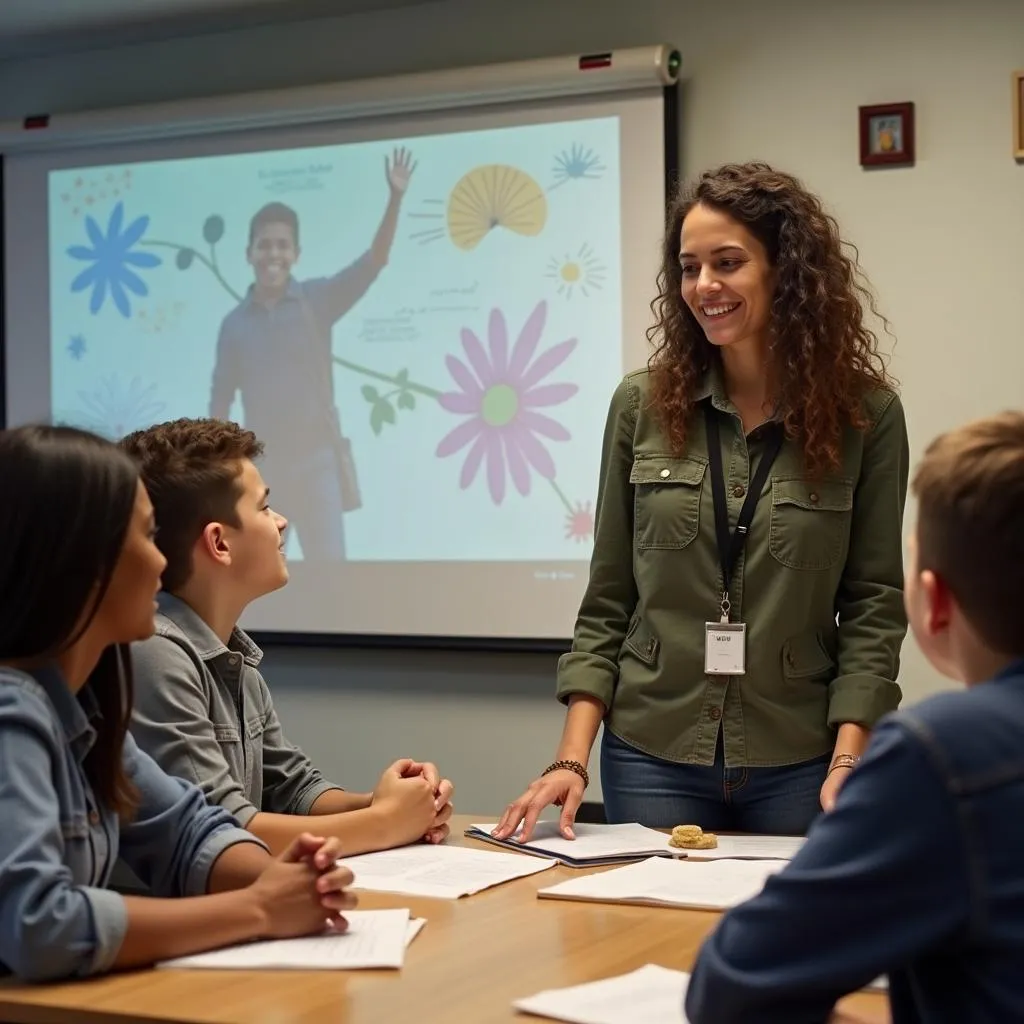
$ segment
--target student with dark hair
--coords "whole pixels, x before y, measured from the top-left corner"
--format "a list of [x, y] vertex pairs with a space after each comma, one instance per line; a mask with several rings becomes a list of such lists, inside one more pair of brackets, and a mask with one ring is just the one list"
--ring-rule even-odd
[[[198, 788], [164, 774], [127, 733], [132, 707], [132, 676], [126, 645], [153, 633], [156, 594], [165, 561], [154, 542], [153, 510], [133, 461], [109, 442], [70, 427], [24, 427], [0, 432], [0, 475], [5, 491], [0, 507], [0, 862], [0, 969], [30, 980], [56, 979], [136, 966], [258, 938], [280, 938], [321, 932], [327, 923], [344, 929], [340, 912], [356, 903], [344, 890], [352, 873], [334, 865], [341, 845], [310, 834], [299, 835], [277, 861], [221, 808], [209, 806]], [[107, 887], [119, 853], [156, 897], [124, 897]]]
[[914, 479], [919, 517], [908, 547], [905, 593], [909, 621], [918, 644], [936, 670], [967, 688], [935, 696], [878, 723], [863, 759], [840, 792], [835, 809], [816, 823], [797, 857], [753, 899], [726, 914], [698, 957], [688, 991], [686, 1015], [693, 1024], [785, 1024], [826, 1021], [837, 999], [888, 973], [893, 1024], [1003, 1024], [1024, 1020], [1024, 608], [1020, 589], [1024, 570], [1024, 413], [1013, 412], [968, 424], [937, 439], [926, 452]]
[[246, 254], [255, 279], [243, 301], [225, 317], [220, 329], [209, 409], [212, 418], [228, 419], [236, 394], [241, 396], [244, 423], [268, 444], [267, 473], [280, 493], [287, 496], [291, 519], [307, 562], [345, 559], [343, 515], [353, 502], [354, 473], [347, 439], [343, 436], [333, 393], [332, 328], [363, 297], [388, 261], [394, 239], [400, 207], [415, 166], [408, 151], [400, 147], [385, 164], [389, 200], [371, 246], [356, 261], [332, 276], [299, 280], [291, 272], [301, 256], [299, 222], [296, 212], [282, 202], [270, 202], [252, 217]]

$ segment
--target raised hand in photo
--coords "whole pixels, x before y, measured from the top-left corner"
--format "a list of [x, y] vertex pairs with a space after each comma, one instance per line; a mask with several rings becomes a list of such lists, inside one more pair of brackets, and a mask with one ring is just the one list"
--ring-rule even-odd
[[412, 159], [411, 152], [404, 147], [396, 147], [391, 157], [385, 157], [385, 168], [387, 180], [393, 196], [400, 197], [407, 191], [411, 177], [417, 165]]

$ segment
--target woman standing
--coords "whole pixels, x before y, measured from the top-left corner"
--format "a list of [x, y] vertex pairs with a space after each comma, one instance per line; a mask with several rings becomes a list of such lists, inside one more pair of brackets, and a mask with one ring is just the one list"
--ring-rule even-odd
[[569, 709], [556, 761], [506, 811], [495, 833], [507, 838], [523, 821], [526, 840], [544, 806], [560, 803], [562, 832], [568, 837], [587, 782], [589, 755], [602, 720], [601, 776], [607, 818], [663, 827], [692, 822], [706, 829], [802, 834], [822, 807], [827, 809], [862, 751], [874, 721], [899, 704], [898, 658], [907, 627], [902, 601], [902, 519], [907, 485], [908, 445], [903, 409], [878, 354], [877, 339], [863, 321], [862, 297], [875, 309], [832, 219], [797, 179], [756, 162], [707, 172], [673, 204], [666, 234], [650, 368], [627, 375], [614, 394], [605, 432], [594, 553], [571, 649], [559, 662], [558, 697]]

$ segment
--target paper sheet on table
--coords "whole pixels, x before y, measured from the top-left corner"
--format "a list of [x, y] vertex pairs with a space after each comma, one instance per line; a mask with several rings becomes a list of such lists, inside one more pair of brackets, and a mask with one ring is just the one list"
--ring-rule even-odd
[[344, 859], [338, 862], [350, 868], [356, 878], [351, 888], [415, 896], [455, 899], [553, 867], [557, 861], [551, 859], [535, 860], [502, 853], [440, 845], [420, 844], [402, 848], [377, 852]]
[[705, 850], [687, 850], [688, 857], [693, 860], [746, 859], [789, 860], [793, 858], [805, 842], [805, 837], [766, 835], [718, 835], [718, 845], [715, 849]]
[[692, 909], [723, 910], [732, 907], [757, 894], [769, 876], [783, 869], [787, 861], [752, 860], [680, 861], [651, 858], [641, 862], [601, 873], [578, 877], [539, 891], [538, 897], [682, 907]]
[[406, 947], [423, 925], [410, 920], [408, 908], [392, 910], [352, 911], [345, 914], [350, 929], [343, 934], [326, 933], [316, 936], [254, 942], [161, 962], [157, 968], [243, 970], [293, 969], [300, 970], [336, 970], [366, 968], [400, 968], [403, 962]]
[[[543, 991], [525, 999], [518, 1000], [512, 1005], [520, 1012], [575, 1024], [636, 1024], [637, 1020], [649, 1024], [689, 1024], [683, 1007], [690, 974], [649, 964], [630, 973], [577, 986]], [[881, 978], [868, 987], [873, 989], [886, 980]]]
[[560, 834], [557, 820], [537, 823], [533, 838], [524, 845], [513, 839], [499, 840], [489, 835], [497, 823], [471, 825], [465, 834], [469, 837], [498, 845], [504, 848], [532, 855], [553, 857], [563, 864], [574, 867], [626, 862], [652, 856], [684, 857], [687, 853], [669, 846], [668, 835], [635, 823], [618, 825], [578, 823], [574, 826], [575, 840], [566, 840]]
[[637, 1024], [640, 1020], [647, 1024], [688, 1024], [683, 1005], [689, 974], [650, 964], [629, 973], [599, 981], [561, 989], [547, 990], [513, 1004], [514, 1008], [522, 1012], [576, 1024]]

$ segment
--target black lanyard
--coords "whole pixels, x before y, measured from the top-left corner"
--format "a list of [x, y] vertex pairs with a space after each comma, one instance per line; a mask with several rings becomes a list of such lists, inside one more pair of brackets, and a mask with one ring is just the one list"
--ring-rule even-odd
[[705, 401], [704, 409], [715, 516], [716, 535], [722, 574], [722, 619], [727, 622], [730, 608], [729, 593], [731, 577], [740, 553], [744, 545], [759, 497], [784, 440], [784, 431], [780, 425], [774, 425], [765, 441], [765, 445], [739, 514], [735, 531], [730, 533], [729, 520], [718, 417], [709, 401]]

